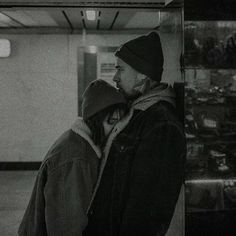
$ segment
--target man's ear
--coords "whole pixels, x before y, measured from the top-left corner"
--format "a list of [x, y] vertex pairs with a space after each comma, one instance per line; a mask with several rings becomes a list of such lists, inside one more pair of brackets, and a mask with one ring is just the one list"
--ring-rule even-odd
[[137, 80], [137, 85], [143, 85], [145, 81], [146, 77], [146, 75], [139, 73], [137, 73], [137, 78], [136, 76]]
[[146, 88], [146, 84], [147, 78], [144, 74], [138, 73], [137, 73], [135, 86], [134, 87], [133, 89], [137, 91], [142, 94], [144, 93], [142, 92], [144, 92]]

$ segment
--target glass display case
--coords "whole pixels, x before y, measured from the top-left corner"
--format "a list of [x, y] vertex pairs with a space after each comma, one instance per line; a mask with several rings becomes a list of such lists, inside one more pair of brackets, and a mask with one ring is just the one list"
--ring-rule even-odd
[[236, 21], [185, 21], [185, 129], [187, 140], [187, 152], [185, 182], [186, 230], [186, 236], [203, 235], [236, 235], [236, 228], [234, 224], [236, 221]]
[[185, 21], [185, 65], [188, 67], [195, 67], [220, 68], [236, 68], [236, 26], [235, 21]]
[[187, 147], [186, 170], [185, 184], [186, 188], [185, 195], [185, 207], [186, 211], [185, 226], [185, 236], [191, 236], [209, 235], [220, 236], [225, 235], [230, 236], [236, 235], [236, 144], [236, 45], [236, 34], [235, 1], [231, 0], [220, 1], [218, 0], [189, 0], [185, 2], [185, 58], [185, 128], [187, 140]]

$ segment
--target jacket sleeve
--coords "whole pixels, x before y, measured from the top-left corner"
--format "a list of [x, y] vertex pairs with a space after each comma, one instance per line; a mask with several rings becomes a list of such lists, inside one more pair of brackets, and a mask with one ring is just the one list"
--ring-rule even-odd
[[44, 187], [46, 183], [47, 176], [46, 175], [46, 166], [42, 165], [38, 173], [34, 186], [30, 200], [24, 215], [22, 221], [18, 230], [18, 235], [21, 236], [47, 236], [46, 226], [45, 219], [45, 206], [44, 191]]
[[186, 148], [184, 135], [181, 128], [172, 123], [164, 123], [152, 128], [146, 135], [145, 134], [142, 138], [136, 152], [135, 152], [131, 171], [130, 172], [129, 183], [127, 197], [125, 201], [125, 206], [121, 218], [121, 222], [119, 234], [121, 236], [137, 236], [142, 235], [151, 236], [164, 235], [167, 231], [174, 212], [176, 203], [179, 195], [183, 179], [185, 150]]

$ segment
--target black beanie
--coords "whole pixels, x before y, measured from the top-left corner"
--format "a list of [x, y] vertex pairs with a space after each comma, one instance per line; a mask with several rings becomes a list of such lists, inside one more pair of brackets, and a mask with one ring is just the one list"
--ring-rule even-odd
[[98, 80], [92, 81], [86, 89], [82, 96], [83, 101], [82, 102], [82, 116], [84, 120], [85, 120], [106, 108], [112, 105], [119, 104], [126, 104], [126, 101], [124, 97], [116, 88], [105, 81], [100, 79]]
[[134, 69], [139, 72], [145, 75], [151, 79], [156, 81], [160, 81], [163, 69], [163, 63], [164, 61], [162, 48], [159, 35], [155, 32], [151, 32], [150, 34], [136, 38], [125, 43], [116, 51], [115, 55], [129, 65]]

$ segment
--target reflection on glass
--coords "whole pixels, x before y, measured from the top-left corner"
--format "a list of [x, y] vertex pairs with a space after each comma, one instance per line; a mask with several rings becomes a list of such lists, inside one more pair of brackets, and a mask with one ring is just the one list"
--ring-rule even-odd
[[185, 21], [185, 66], [197, 66], [209, 68], [236, 68], [236, 22], [234, 21], [196, 21]]
[[195, 172], [201, 173], [202, 176], [207, 177], [236, 177], [236, 110], [235, 106], [236, 96], [236, 70], [216, 70], [194, 69], [190, 69], [186, 71], [186, 85], [185, 90], [186, 96], [185, 126], [186, 136], [188, 140], [187, 175], [191, 175]]

